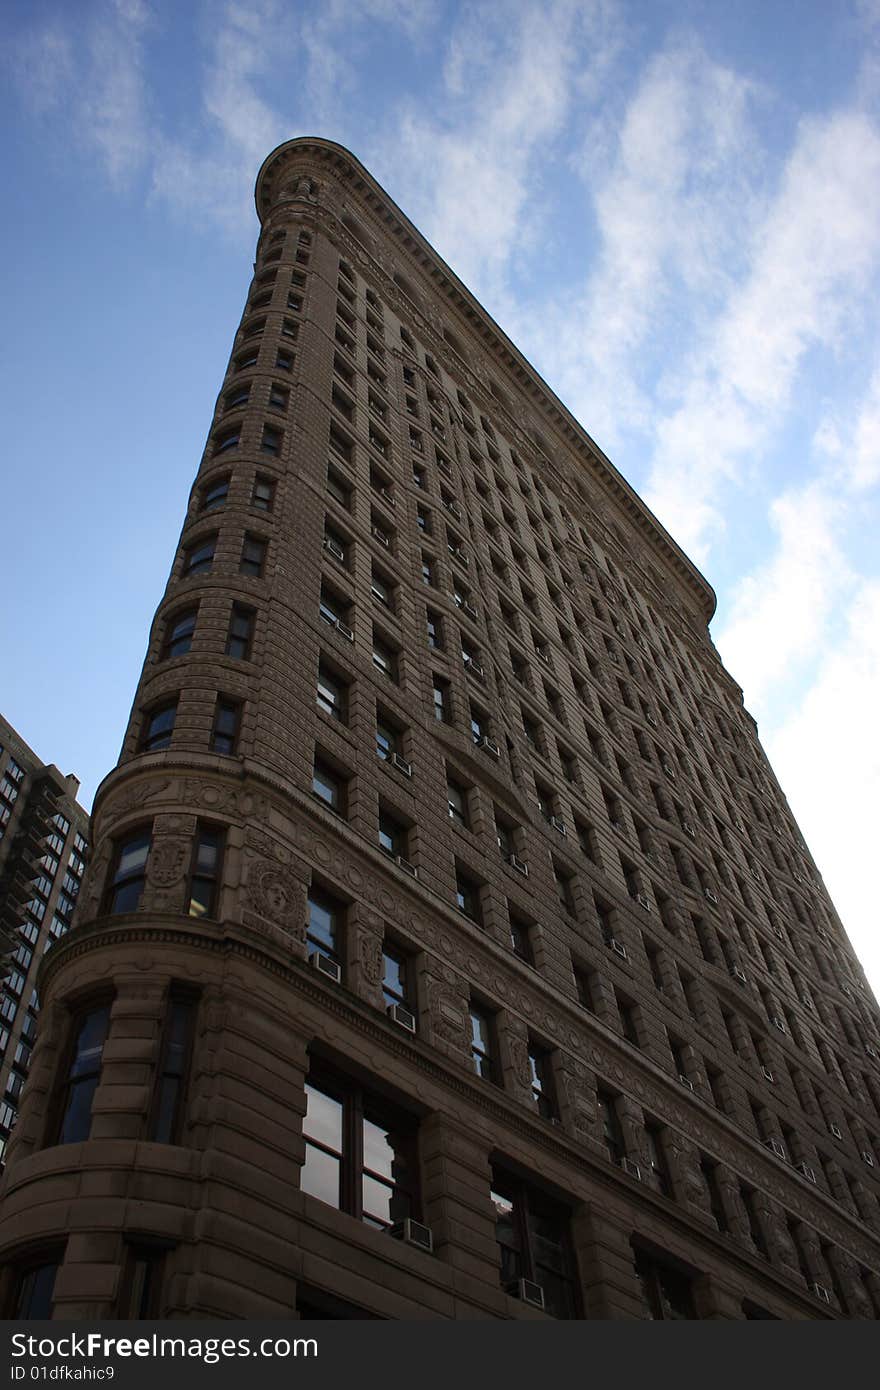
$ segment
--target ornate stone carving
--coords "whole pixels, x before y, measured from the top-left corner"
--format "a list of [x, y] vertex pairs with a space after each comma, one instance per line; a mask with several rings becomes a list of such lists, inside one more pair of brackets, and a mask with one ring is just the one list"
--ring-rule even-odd
[[364, 976], [370, 985], [378, 987], [383, 979], [383, 963], [382, 940], [378, 935], [368, 931], [364, 931], [360, 933], [359, 948], [359, 956]]
[[146, 876], [149, 882], [160, 888], [165, 888], [179, 881], [184, 876], [190, 845], [189, 841], [168, 836], [154, 837], [147, 864]]
[[250, 862], [245, 890], [246, 901], [258, 916], [301, 940], [305, 939], [305, 925], [300, 910], [301, 885], [288, 868], [278, 863], [264, 860], [255, 860]]

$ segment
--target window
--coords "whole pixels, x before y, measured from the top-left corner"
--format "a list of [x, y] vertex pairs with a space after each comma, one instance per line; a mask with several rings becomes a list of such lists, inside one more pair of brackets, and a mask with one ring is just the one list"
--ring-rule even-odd
[[401, 738], [399, 730], [390, 723], [385, 715], [377, 711], [376, 744], [378, 756], [384, 760], [389, 761], [394, 754], [399, 754]]
[[513, 911], [509, 910], [510, 937], [512, 950], [517, 957], [529, 965], [534, 964], [531, 940], [531, 925]]
[[383, 978], [382, 982], [383, 994], [386, 1005], [402, 1005], [413, 1011], [411, 982], [410, 977], [411, 969], [409, 957], [394, 944], [386, 939], [383, 944]]
[[226, 756], [234, 754], [238, 737], [240, 718], [240, 704], [218, 695], [210, 739], [210, 747], [212, 751]]
[[426, 617], [427, 643], [429, 647], [436, 650], [442, 650], [443, 646], [443, 636], [442, 619], [439, 614], [431, 610], [427, 610]]
[[279, 348], [276, 354], [275, 367], [287, 371], [292, 370], [294, 359], [294, 354], [284, 349]]
[[314, 887], [308, 894], [308, 916], [306, 940], [309, 950], [316, 950], [341, 964], [341, 957], [345, 919], [345, 907], [343, 903]]
[[50, 1320], [52, 1318], [54, 1286], [59, 1266], [57, 1262], [47, 1262], [31, 1266], [20, 1273], [16, 1285], [12, 1303], [12, 1317], [17, 1320], [22, 1319]]
[[214, 510], [224, 506], [228, 498], [229, 486], [229, 475], [216, 479], [206, 485], [202, 491], [200, 509], [203, 512]]
[[393, 857], [401, 856], [406, 857], [408, 848], [406, 828], [389, 812], [380, 808], [378, 823], [378, 838], [380, 847], [388, 854]]
[[398, 682], [397, 653], [391, 648], [389, 644], [374, 633], [372, 648], [372, 655], [373, 663], [390, 681]]
[[451, 703], [449, 683], [442, 678], [435, 675], [433, 679], [433, 702], [435, 718], [440, 722], [451, 723]]
[[219, 827], [204, 825], [199, 823], [193, 850], [188, 891], [189, 901], [188, 914], [194, 917], [216, 917], [221, 876], [224, 841], [224, 831]]
[[173, 1247], [173, 1243], [154, 1238], [147, 1244], [142, 1245], [130, 1243], [126, 1237], [127, 1256], [118, 1303], [118, 1317], [122, 1319], [141, 1320], [157, 1320], [160, 1313], [160, 1297], [166, 1252]]
[[484, 1009], [472, 1004], [470, 1008], [471, 1040], [471, 1054], [475, 1070], [481, 1078], [497, 1083], [496, 1050], [494, 1016]]
[[182, 1101], [191, 1048], [197, 1000], [189, 993], [177, 991], [172, 987], [168, 1002], [162, 1046], [161, 1059], [149, 1128], [149, 1137], [152, 1142], [165, 1143], [178, 1143], [182, 1124]]
[[241, 425], [238, 423], [219, 432], [214, 438], [213, 455], [218, 455], [237, 447], [240, 439]]
[[641, 1249], [636, 1249], [634, 1262], [645, 1305], [652, 1320], [691, 1320], [697, 1317], [693, 1301], [691, 1278], [681, 1272], [670, 1264]]
[[268, 513], [273, 511], [276, 485], [274, 480], [265, 475], [257, 474], [255, 478], [251, 499], [251, 504], [254, 508]]
[[100, 1079], [103, 1049], [109, 1026], [111, 1002], [106, 1001], [76, 1015], [73, 1021], [72, 1042], [65, 1078], [62, 1084], [58, 1104], [59, 1119], [55, 1143], [60, 1144], [79, 1142], [87, 1139], [90, 1133], [93, 1098]]
[[672, 1189], [663, 1146], [662, 1126], [648, 1120], [645, 1124], [645, 1150], [649, 1169], [653, 1175], [656, 1187], [663, 1195], [672, 1196]]
[[327, 474], [327, 492], [340, 506], [347, 510], [351, 511], [352, 495], [353, 489], [349, 484], [336, 470], [330, 467]]
[[145, 880], [145, 872], [151, 844], [151, 827], [147, 826], [132, 832], [124, 839], [117, 843], [109, 877], [106, 910], [110, 915], [137, 911], [139, 906]]
[[532, 1099], [539, 1114], [545, 1118], [557, 1118], [558, 1112], [552, 1070], [551, 1055], [549, 1050], [530, 1040], [528, 1047], [528, 1059]]
[[509, 1289], [524, 1277], [542, 1287], [546, 1311], [558, 1318], [576, 1318], [578, 1313], [574, 1276], [574, 1266], [568, 1236], [569, 1213], [564, 1206], [546, 1196], [538, 1189], [499, 1169], [493, 1169], [491, 1197], [496, 1212], [496, 1236], [500, 1253], [500, 1279], [502, 1286]]
[[463, 786], [448, 778], [447, 784], [448, 804], [448, 813], [450, 818], [463, 828], [469, 828], [469, 820], [467, 802], [467, 791]]
[[302, 1191], [383, 1231], [418, 1212], [416, 1119], [343, 1077], [314, 1065], [306, 1084], [307, 1108], [303, 1123], [305, 1160], [301, 1175]]
[[602, 1126], [603, 1138], [608, 1155], [612, 1162], [619, 1165], [625, 1156], [626, 1148], [617, 1106], [617, 1097], [600, 1089], [597, 1093], [597, 1106]]
[[216, 534], [202, 538], [188, 546], [184, 550], [184, 560], [181, 577], [188, 578], [198, 574], [210, 573], [212, 567], [217, 539]]
[[256, 615], [254, 610], [237, 603], [233, 603], [225, 650], [227, 656], [241, 660], [249, 660]]
[[347, 723], [347, 684], [321, 663], [318, 670], [317, 691], [317, 704], [324, 712], [342, 723]]
[[346, 814], [346, 782], [344, 777], [319, 757], [316, 757], [313, 770], [312, 785], [313, 794], [341, 816]]
[[243, 543], [239, 568], [241, 573], [255, 577], [261, 577], [265, 558], [266, 545], [265, 541], [246, 532]]
[[465, 872], [457, 867], [456, 872], [456, 902], [459, 909], [466, 917], [478, 924], [482, 924], [482, 919], [480, 895], [480, 885]]
[[340, 623], [349, 628], [349, 616], [351, 609], [351, 601], [342, 597], [329, 588], [326, 584], [322, 584], [320, 596], [320, 615], [325, 622], [334, 627]]
[[197, 607], [177, 611], [166, 620], [163, 643], [161, 649], [160, 660], [183, 655], [190, 651], [197, 618]]
[[394, 582], [379, 571], [374, 565], [372, 569], [371, 592], [373, 597], [391, 612], [396, 610], [396, 586]]

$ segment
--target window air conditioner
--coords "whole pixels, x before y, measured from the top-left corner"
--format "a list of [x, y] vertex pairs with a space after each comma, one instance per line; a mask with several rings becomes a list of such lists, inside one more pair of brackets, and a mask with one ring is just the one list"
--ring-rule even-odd
[[559, 818], [555, 816], [550, 816], [550, 823], [560, 834], [564, 835], [567, 833], [564, 822]]
[[818, 1283], [813, 1283], [810, 1287], [811, 1293], [817, 1298], [826, 1303], [830, 1304], [831, 1300], [829, 1292], [827, 1288]]
[[516, 870], [524, 876], [528, 876], [529, 870], [527, 864], [522, 861], [514, 854], [510, 854], [507, 858], [507, 862]]
[[542, 1286], [530, 1280], [520, 1279], [505, 1285], [505, 1291], [509, 1294], [532, 1306], [543, 1310], [545, 1306], [544, 1294]]
[[431, 1230], [428, 1226], [408, 1218], [387, 1228], [391, 1236], [402, 1241], [407, 1244], [412, 1245], [429, 1253], [433, 1253], [433, 1238]]
[[338, 983], [341, 979], [341, 968], [338, 962], [322, 952], [314, 951], [309, 954], [309, 962], [315, 969], [324, 974]]
[[324, 548], [339, 561], [344, 561], [344, 551], [341, 546], [330, 538], [325, 537], [323, 544]]
[[623, 959], [627, 959], [627, 953], [625, 945], [623, 943], [612, 937], [608, 943], [612, 950]]
[[486, 736], [481, 736], [478, 746], [482, 747], [487, 752], [492, 756], [496, 758], [500, 758], [500, 748], [494, 741]]
[[624, 1172], [635, 1179], [641, 1181], [641, 1171], [639, 1165], [626, 1157], [620, 1159], [619, 1165]]
[[400, 855], [395, 855], [395, 862], [401, 869], [413, 877], [418, 877], [417, 869], [412, 863]]
[[392, 765], [399, 771], [408, 777], [412, 777], [412, 771], [411, 764], [399, 755], [394, 752], [391, 757]]
[[404, 1006], [399, 1004], [390, 1004], [386, 1010], [387, 1014], [391, 1021], [412, 1034], [416, 1034], [416, 1019], [414, 1014]]
[[829, 1123], [829, 1131], [834, 1138], [839, 1140], [843, 1140], [843, 1134], [840, 1127], [833, 1123]]
[[694, 1083], [684, 1074], [679, 1074], [678, 1078], [681, 1084], [685, 1086], [688, 1090], [694, 1091]]
[[712, 889], [706, 888], [704, 891], [704, 895], [709, 902], [714, 905], [718, 905], [718, 898], [716, 893]]
[[809, 1181], [816, 1184], [817, 1180], [815, 1172], [811, 1167], [804, 1162], [802, 1162], [797, 1164], [797, 1171]]
[[344, 623], [337, 618], [335, 626], [338, 633], [350, 642], [354, 642], [354, 632]]
[[636, 900], [646, 911], [650, 911], [650, 902], [646, 895], [642, 893], [636, 894]]
[[762, 1074], [765, 1080], [769, 1082], [774, 1082], [774, 1076], [771, 1070], [766, 1067], [767, 1066], [762, 1066], [761, 1069]]
[[734, 965], [730, 967], [730, 973], [732, 977], [736, 979], [741, 983], [747, 983], [747, 978], [745, 974], [739, 966]]
[[775, 1138], [770, 1138], [764, 1141], [765, 1145], [778, 1157], [784, 1161], [787, 1157], [785, 1147], [779, 1139]]

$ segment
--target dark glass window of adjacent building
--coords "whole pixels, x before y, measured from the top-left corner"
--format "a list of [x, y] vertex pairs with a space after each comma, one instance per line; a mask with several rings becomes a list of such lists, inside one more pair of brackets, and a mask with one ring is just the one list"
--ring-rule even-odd
[[149, 1130], [150, 1141], [161, 1143], [177, 1143], [181, 1128], [183, 1095], [190, 1054], [196, 1006], [196, 998], [192, 995], [172, 990], [168, 1002], [161, 1060]]
[[134, 831], [126, 838], [117, 843], [109, 880], [106, 909], [111, 915], [136, 911], [139, 905], [145, 881], [145, 872], [151, 844], [151, 827], [147, 826]]
[[635, 1268], [641, 1287], [644, 1302], [653, 1320], [690, 1320], [696, 1318], [692, 1292], [692, 1282], [689, 1277], [665, 1262], [641, 1249], [635, 1249]]
[[491, 1197], [496, 1213], [496, 1234], [501, 1260], [501, 1284], [505, 1287], [516, 1284], [522, 1278], [539, 1284], [543, 1291], [546, 1310], [556, 1318], [577, 1318], [573, 1260], [568, 1237], [569, 1213], [563, 1205], [546, 1196], [542, 1191], [504, 1171], [493, 1168]]
[[329, 1071], [313, 1066], [306, 1085], [307, 1109], [303, 1124], [305, 1160], [301, 1175], [301, 1190], [381, 1230], [416, 1214], [418, 1203], [417, 1184], [416, 1121], [411, 1116], [354, 1083]]
[[197, 608], [190, 608], [178, 612], [170, 616], [166, 623], [164, 639], [161, 655], [163, 659], [180, 656], [189, 652], [192, 644], [197, 615]]
[[225, 651], [226, 655], [239, 660], [248, 660], [250, 656], [255, 620], [255, 610], [233, 602]]
[[141, 743], [141, 750], [145, 752], [158, 751], [169, 746], [171, 741], [175, 723], [178, 702], [175, 698], [145, 712]]
[[58, 1104], [59, 1117], [56, 1143], [61, 1144], [79, 1142], [89, 1138], [93, 1097], [100, 1079], [103, 1049], [108, 1029], [111, 1004], [107, 1001], [79, 1013], [73, 1021], [73, 1041], [66, 1075], [62, 1084]]
[[194, 844], [189, 883], [189, 915], [196, 917], [214, 917], [216, 913], [219, 891], [224, 841], [223, 828], [199, 824]]
[[238, 703], [219, 696], [216, 705], [210, 743], [211, 750], [223, 755], [234, 755], [238, 735], [240, 708]]

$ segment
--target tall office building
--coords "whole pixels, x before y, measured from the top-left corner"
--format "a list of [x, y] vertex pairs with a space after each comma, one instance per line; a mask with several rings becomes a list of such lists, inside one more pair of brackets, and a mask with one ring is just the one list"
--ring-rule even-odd
[[20, 1093], [27, 1077], [36, 1030], [38, 1003], [36, 988], [37, 969], [43, 954], [69, 930], [88, 851], [88, 813], [77, 803], [78, 779], [62, 775], [54, 765], [45, 765], [5, 719], [0, 716], [0, 1166], [17, 1116]]
[[338, 145], [301, 138], [276, 149], [259, 172], [257, 262], [165, 593], [158, 608], [121, 758], [97, 793], [93, 856], [75, 931], [51, 951], [39, 976], [44, 1012], [24, 1105], [9, 1154], [2, 1203], [7, 1311], [58, 1317], [587, 1318], [876, 1318], [880, 1313], [879, 1011], [708, 629], [712, 589], [576, 421], [367, 171]]

